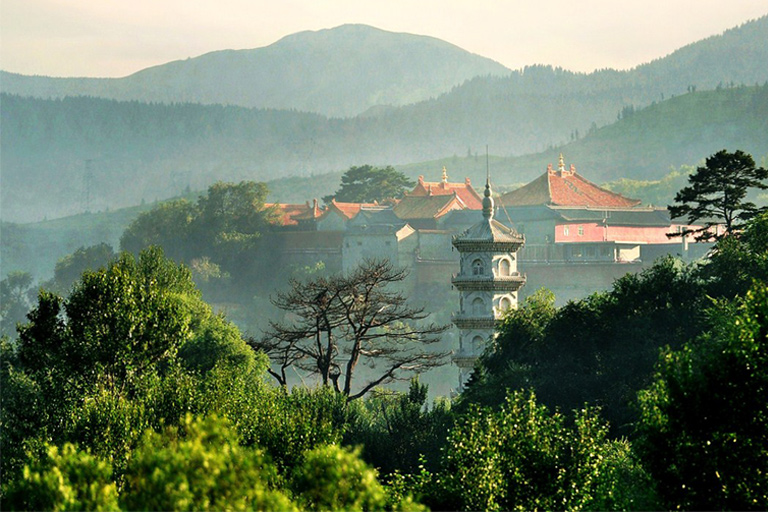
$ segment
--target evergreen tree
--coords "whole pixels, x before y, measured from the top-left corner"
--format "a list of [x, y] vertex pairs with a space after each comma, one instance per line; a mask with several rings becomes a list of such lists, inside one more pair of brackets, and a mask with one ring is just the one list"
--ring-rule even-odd
[[[670, 205], [669, 209], [673, 218], [686, 217], [689, 224], [702, 223], [702, 227], [686, 230], [673, 236], [695, 234], [697, 240], [707, 240], [716, 239], [740, 230], [745, 222], [766, 209], [745, 200], [750, 188], [765, 190], [768, 186], [765, 181], [768, 177], [768, 169], [758, 168], [750, 155], [738, 150], [733, 153], [723, 150], [706, 159], [706, 166], [696, 168], [696, 172], [689, 176], [689, 186], [683, 188], [675, 196], [676, 205]], [[712, 228], [720, 224], [724, 225], [724, 235], [719, 235]]]

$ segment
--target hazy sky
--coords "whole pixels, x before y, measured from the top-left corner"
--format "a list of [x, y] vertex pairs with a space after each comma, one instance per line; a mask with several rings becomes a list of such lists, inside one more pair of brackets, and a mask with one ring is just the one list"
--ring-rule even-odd
[[222, 49], [238, 49], [263, 47], [290, 33], [334, 27], [346, 23], [361, 23], [392, 31], [431, 35], [495, 60], [513, 69], [536, 63], [550, 64], [581, 72], [607, 67], [629, 68], [667, 54], [680, 47], [768, 13], [768, 0], [321, 0], [0, 0], [0, 68], [13, 72], [58, 76], [123, 76], [146, 67]]

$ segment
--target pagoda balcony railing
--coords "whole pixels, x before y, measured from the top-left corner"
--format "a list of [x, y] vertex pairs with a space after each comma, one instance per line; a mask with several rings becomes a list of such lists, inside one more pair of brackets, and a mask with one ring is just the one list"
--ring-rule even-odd
[[480, 315], [461, 313], [453, 313], [450, 320], [460, 329], [494, 329], [498, 318], [492, 315]]
[[518, 272], [514, 272], [507, 276], [495, 276], [486, 274], [476, 275], [454, 274], [451, 280], [452, 284], [460, 290], [469, 289], [503, 291], [516, 291], [526, 283], [526, 276]]
[[453, 363], [457, 366], [461, 368], [468, 369], [472, 369], [475, 363], [479, 357], [479, 354], [472, 353], [468, 351], [463, 350], [453, 354], [451, 358]]

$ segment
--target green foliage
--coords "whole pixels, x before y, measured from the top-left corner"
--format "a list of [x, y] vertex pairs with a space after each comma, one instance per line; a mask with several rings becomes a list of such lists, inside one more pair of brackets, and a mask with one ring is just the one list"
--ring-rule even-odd
[[479, 361], [479, 365], [459, 403], [460, 411], [473, 402], [494, 406], [502, 404], [507, 390], [534, 388], [540, 400], [549, 406], [567, 410], [579, 409], [584, 403], [600, 404], [604, 417], [611, 423], [614, 433], [631, 434], [630, 426], [638, 415], [632, 405], [637, 391], [649, 383], [660, 348], [668, 345], [677, 347], [704, 328], [703, 308], [708, 302], [704, 295], [706, 289], [694, 270], [671, 258], [664, 258], [640, 274], [629, 274], [616, 281], [612, 290], [594, 294], [582, 300], [570, 302], [561, 308], [554, 309], [551, 294], [539, 291], [517, 310], [510, 311], [502, 322], [496, 342]]
[[752, 285], [753, 279], [768, 283], [768, 213], [762, 213], [751, 220], [737, 236], [729, 236], [718, 241], [711, 256], [706, 263], [700, 270], [700, 274], [707, 281], [709, 294], [715, 297], [733, 298], [737, 296], [743, 296]]
[[322, 197], [324, 201], [329, 204], [332, 199], [342, 202], [371, 203], [375, 201], [379, 202], [391, 199], [401, 198], [409, 187], [416, 185], [401, 172], [390, 166], [379, 168], [368, 165], [350, 167], [341, 178], [341, 186], [334, 195]]
[[376, 471], [363, 462], [357, 450], [351, 450], [332, 445], [317, 447], [306, 453], [302, 464], [295, 469], [291, 486], [296, 493], [300, 494], [303, 507], [312, 510], [382, 510], [386, 502], [386, 495], [384, 489], [378, 481]]
[[0, 335], [14, 335], [17, 324], [23, 321], [30, 305], [29, 297], [31, 284], [33, 279], [31, 273], [20, 271], [15, 271], [9, 273], [0, 283]]
[[434, 464], [438, 462], [440, 451], [445, 443], [445, 433], [453, 423], [450, 405], [448, 401], [436, 401], [430, 409], [427, 405], [427, 386], [419, 383], [418, 378], [413, 378], [408, 393], [398, 393], [385, 391], [377, 392], [363, 401], [355, 402], [350, 411], [349, 427], [345, 432], [344, 443], [353, 446], [362, 446], [362, 457], [384, 474], [390, 474], [396, 471], [414, 473], [426, 461]]
[[608, 440], [608, 427], [599, 419], [596, 410], [586, 409], [576, 413], [571, 426], [560, 413], [550, 414], [544, 406], [538, 404], [533, 394], [513, 392], [498, 412], [473, 406], [450, 433], [441, 471], [438, 475], [423, 473], [419, 478], [425, 502], [438, 509], [485, 510], [591, 509], [618, 510], [653, 507], [653, 494], [647, 488], [649, 480], [632, 456], [628, 443]]
[[125, 253], [106, 268], [85, 273], [66, 300], [46, 291], [40, 293], [37, 306], [29, 314], [29, 323], [20, 328], [18, 345], [3, 344], [1, 445], [3, 470], [12, 473], [22, 468], [25, 448], [40, 447], [40, 439], [57, 443], [74, 442], [113, 462], [116, 478], [120, 479], [131, 450], [135, 447], [145, 429], [175, 424], [188, 411], [207, 403], [199, 399], [214, 368], [234, 369], [253, 379], [261, 379], [266, 364], [263, 357], [257, 359], [232, 325], [213, 313], [201, 300], [187, 269], [164, 258], [158, 249], [141, 252], [138, 260]]
[[278, 474], [259, 450], [240, 447], [237, 436], [227, 422], [214, 416], [203, 419], [195, 419], [188, 414], [181, 427], [168, 429], [161, 435], [148, 431], [141, 447], [136, 450], [129, 464], [125, 477], [125, 488], [120, 499], [127, 510], [298, 510], [284, 494], [273, 488]]
[[237, 270], [240, 274], [250, 266], [246, 260], [256, 246], [261, 234], [270, 228], [276, 214], [263, 206], [268, 192], [265, 184], [248, 181], [237, 183], [217, 182], [209, 187], [205, 195], [199, 197], [197, 203], [193, 204], [184, 199], [163, 203], [140, 215], [126, 230], [121, 239], [121, 248], [134, 253], [151, 246], [161, 246], [171, 258], [188, 262], [196, 260], [207, 264], [206, 280], [218, 273], [221, 277], [221, 267], [226, 273]]
[[[675, 196], [675, 204], [668, 207], [673, 218], [686, 217], [689, 224], [701, 223], [703, 227], [686, 231], [696, 234], [696, 240], [706, 240], [717, 239], [722, 236], [731, 234], [741, 229], [744, 223], [766, 209], [758, 209], [754, 203], [745, 200], [750, 188], [763, 190], [768, 189], [768, 169], [758, 168], [751, 156], [740, 150], [730, 153], [724, 149], [706, 159], [706, 165], [697, 168], [695, 173], [689, 176], [689, 186], [683, 188]], [[720, 224], [724, 224], [724, 234], [718, 234], [713, 228]]]
[[83, 273], [88, 270], [93, 271], [105, 266], [116, 256], [111, 246], [105, 243], [101, 243], [88, 247], [80, 247], [75, 252], [60, 259], [55, 266], [53, 279], [43, 284], [43, 287], [59, 294], [67, 294], [70, 290], [74, 283], [78, 281]]
[[3, 508], [7, 510], [98, 511], [110, 511], [118, 509], [118, 495], [116, 486], [112, 479], [112, 469], [109, 463], [96, 457], [85, 451], [81, 451], [71, 444], [65, 444], [60, 448], [48, 445], [46, 455], [40, 459], [25, 467], [21, 478], [11, 482], [4, 489]]
[[191, 222], [197, 214], [197, 209], [195, 205], [184, 199], [160, 203], [149, 211], [141, 213], [125, 230], [120, 239], [120, 246], [122, 250], [137, 254], [142, 250], [151, 246], [162, 246], [168, 257], [182, 261], [188, 260], [190, 256], [189, 235]]
[[670, 509], [721, 510], [765, 510], [768, 504], [768, 406], [765, 398], [768, 394], [768, 289], [765, 284], [756, 283], [738, 306], [722, 303], [712, 312], [714, 328], [697, 342], [687, 344], [678, 351], [667, 350], [662, 354], [652, 386], [640, 393], [641, 419], [638, 425], [640, 452], [657, 484], [665, 506]]

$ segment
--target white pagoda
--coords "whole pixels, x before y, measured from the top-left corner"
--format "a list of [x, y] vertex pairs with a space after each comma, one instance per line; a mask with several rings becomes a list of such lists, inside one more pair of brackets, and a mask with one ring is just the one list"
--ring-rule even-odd
[[518, 300], [517, 292], [525, 284], [525, 277], [517, 271], [517, 251], [525, 244], [524, 236], [494, 219], [494, 203], [491, 193], [490, 178], [486, 183], [482, 207], [483, 220], [453, 238], [452, 244], [460, 253], [460, 272], [452, 278], [452, 283], [461, 295], [459, 312], [453, 315], [453, 323], [459, 330], [459, 351], [454, 354], [453, 361], [460, 369], [460, 389], [465, 385], [477, 359], [482, 353], [486, 345], [495, 335], [495, 325], [506, 310], [517, 307]]

